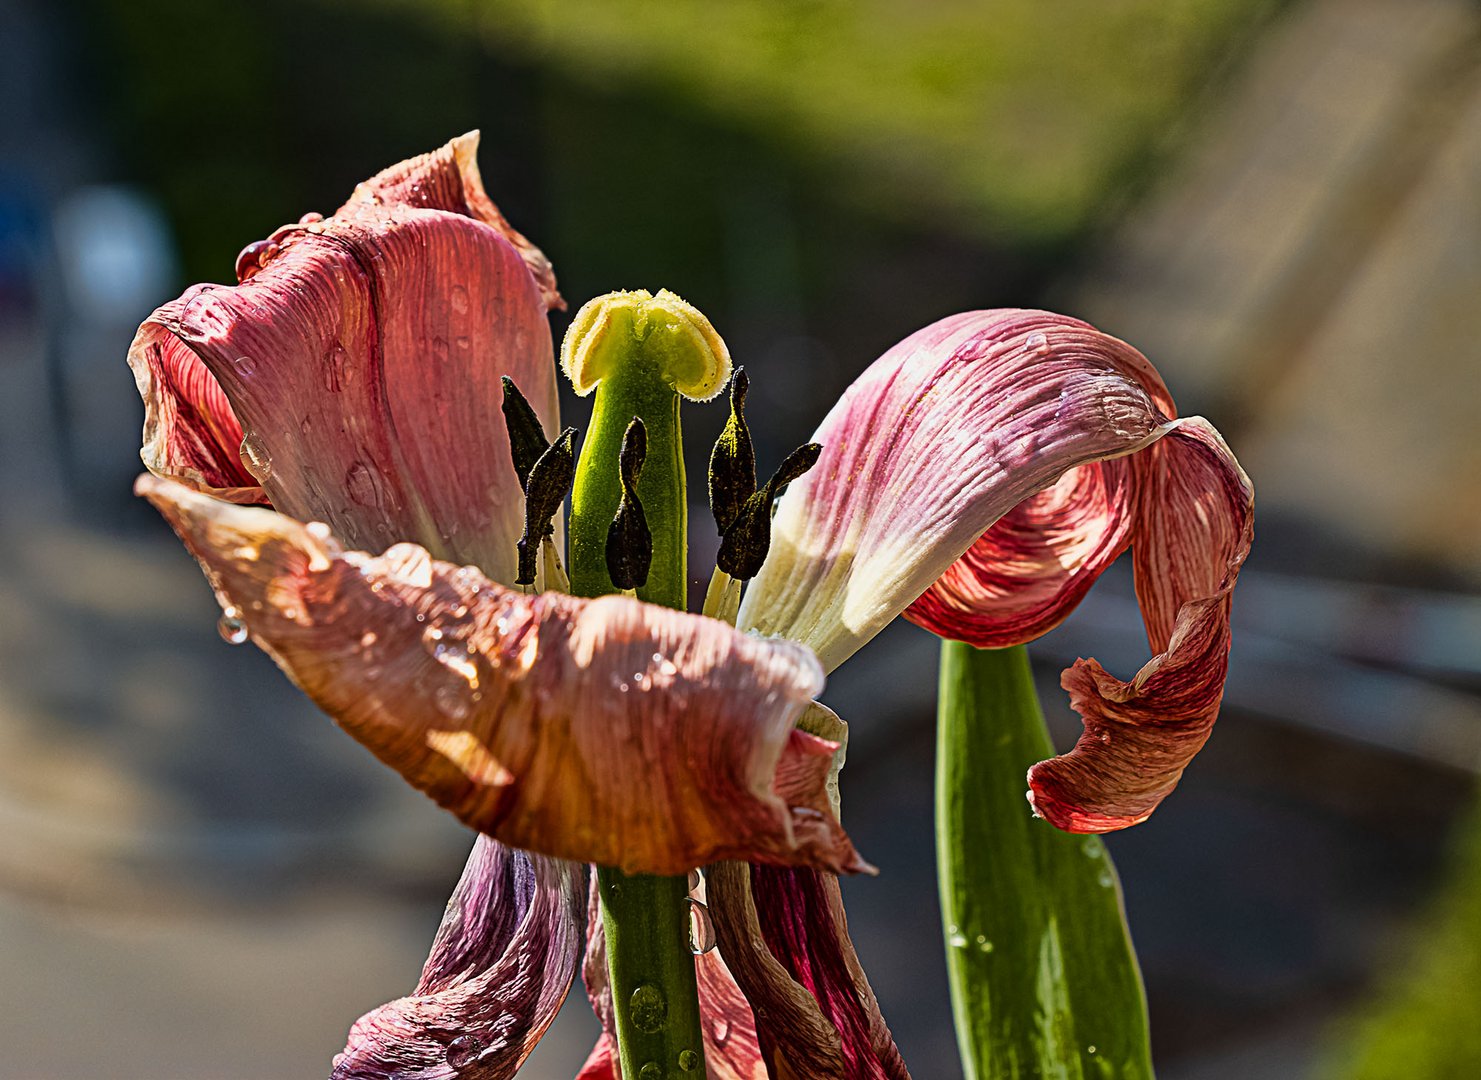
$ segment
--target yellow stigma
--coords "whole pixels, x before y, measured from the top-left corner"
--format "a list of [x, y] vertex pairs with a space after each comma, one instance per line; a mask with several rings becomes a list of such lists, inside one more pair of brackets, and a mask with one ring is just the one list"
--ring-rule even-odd
[[585, 397], [626, 357], [639, 352], [658, 367], [662, 378], [683, 396], [696, 401], [708, 400], [720, 392], [731, 375], [731, 360], [724, 341], [701, 311], [668, 290], [660, 290], [656, 296], [645, 290], [613, 292], [593, 299], [582, 306], [567, 331], [562, 344], [561, 365], [577, 394]]

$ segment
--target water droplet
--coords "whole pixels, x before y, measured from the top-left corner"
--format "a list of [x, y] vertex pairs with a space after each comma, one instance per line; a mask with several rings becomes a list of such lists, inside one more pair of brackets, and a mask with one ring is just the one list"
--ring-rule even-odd
[[481, 1042], [474, 1036], [465, 1034], [456, 1037], [449, 1042], [446, 1051], [446, 1061], [449, 1066], [455, 1069], [461, 1068], [472, 1062], [479, 1055], [483, 1048]]
[[723, 1046], [728, 1038], [730, 1027], [728, 1020], [721, 1018], [717, 1018], [712, 1027], [712, 1036], [717, 1046]]
[[378, 508], [385, 505], [385, 479], [378, 469], [362, 461], [357, 461], [348, 468], [345, 478], [346, 489], [354, 502], [362, 506]]
[[378, 635], [373, 631], [367, 631], [360, 637], [360, 646], [367, 649], [374, 645], [378, 639]]
[[270, 454], [256, 433], [248, 433], [242, 441], [239, 452], [240, 460], [249, 473], [261, 484], [272, 476], [272, 462]]
[[656, 985], [645, 983], [639, 985], [632, 993], [629, 1003], [631, 1021], [638, 1031], [651, 1034], [661, 1030], [667, 1018], [667, 1003], [663, 992]]
[[697, 1071], [700, 1065], [700, 1057], [698, 1053], [691, 1049], [687, 1049], [680, 1052], [678, 1056], [678, 1064], [682, 1071], [689, 1072]]
[[461, 285], [454, 285], [450, 292], [450, 303], [453, 313], [460, 316], [466, 315], [470, 307], [470, 301], [467, 289]]
[[331, 392], [340, 392], [349, 381], [350, 373], [350, 359], [347, 350], [340, 341], [336, 341], [322, 359], [322, 374], [324, 387]]
[[1086, 1049], [1088, 1054], [1096, 1054], [1097, 1050], [1096, 1046], [1092, 1045], [1088, 1045]]
[[1114, 877], [1108, 872], [1101, 874], [1098, 879], [1099, 885], [1104, 888], [1111, 888], [1114, 884]]
[[449, 718], [455, 721], [461, 721], [468, 716], [470, 709], [469, 704], [461, 691], [451, 686], [442, 686], [435, 691], [434, 698], [439, 711]]
[[240, 251], [235, 264], [236, 277], [239, 283], [245, 282], [251, 278], [277, 254], [279, 249], [278, 244], [269, 240], [258, 240], [247, 245]]
[[648, 1062], [640, 1068], [639, 1075], [640, 1080], [661, 1080], [662, 1076], [662, 1068], [655, 1062]]
[[313, 212], [307, 212], [300, 217], [299, 224], [310, 224], [322, 221], [324, 217], [323, 213]]
[[239, 645], [245, 642], [249, 636], [247, 627], [241, 618], [239, 609], [232, 606], [224, 610], [218, 621], [217, 628], [222, 639], [232, 645]]
[[369, 681], [375, 681], [381, 676], [382, 672], [381, 667], [372, 665], [364, 671], [364, 677]]
[[948, 940], [949, 945], [955, 948], [965, 948], [968, 943], [967, 938], [962, 934], [958, 932], [949, 933]]
[[256, 361], [249, 356], [244, 355], [235, 359], [232, 364], [239, 374], [245, 378], [250, 377], [256, 372]]
[[978, 934], [976, 940], [977, 946], [980, 952], [985, 953], [989, 953], [993, 951], [994, 947], [993, 943], [984, 935]]
[[305, 528], [310, 537], [321, 544], [329, 540], [332, 535], [331, 529], [327, 523], [320, 521], [311, 521], [306, 524]]
[[678, 670], [677, 664], [671, 659], [660, 653], [654, 653], [652, 659], [658, 673], [666, 677], [671, 677], [677, 674]]
[[460, 336], [455, 339], [456, 347], [461, 351], [465, 352], [471, 350], [471, 338], [467, 336]]
[[716, 936], [706, 903], [691, 897], [688, 901], [689, 907], [689, 943], [691, 951], [696, 955], [702, 955], [716, 948]]
[[1042, 333], [1033, 333], [1027, 340], [1027, 347], [1040, 355], [1048, 355], [1051, 351], [1046, 335]]

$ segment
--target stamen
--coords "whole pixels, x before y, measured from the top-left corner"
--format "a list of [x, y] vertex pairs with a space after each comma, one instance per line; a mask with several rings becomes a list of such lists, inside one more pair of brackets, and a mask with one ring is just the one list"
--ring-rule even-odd
[[501, 377], [503, 396], [501, 407], [505, 419], [515, 471], [523, 489], [527, 489], [529, 476], [535, 464], [550, 446], [539, 418], [511, 378], [506, 375]]
[[574, 446], [575, 428], [566, 428], [561, 434], [532, 465], [525, 485], [526, 501], [524, 534], [518, 542], [518, 565], [517, 584], [534, 585], [536, 578], [537, 563], [542, 542], [553, 535], [552, 518], [560, 509], [572, 485], [575, 466]]
[[772, 505], [781, 488], [804, 474], [816, 464], [822, 448], [820, 444], [809, 443], [792, 452], [783, 462], [762, 490], [749, 497], [736, 518], [724, 532], [717, 560], [717, 567], [734, 578], [747, 580], [758, 574], [770, 549]]
[[636, 490], [647, 453], [646, 429], [641, 419], [634, 417], [625, 431], [619, 455], [619, 469], [622, 494], [615, 516], [608, 529], [605, 552], [608, 573], [614, 586], [624, 592], [646, 585], [653, 554], [653, 540]]
[[744, 404], [749, 382], [743, 368], [736, 368], [730, 384], [730, 415], [712, 451], [709, 469], [709, 495], [711, 508], [719, 534], [723, 535], [739, 515], [745, 503], [756, 491], [756, 470], [754, 448], [744, 416]]

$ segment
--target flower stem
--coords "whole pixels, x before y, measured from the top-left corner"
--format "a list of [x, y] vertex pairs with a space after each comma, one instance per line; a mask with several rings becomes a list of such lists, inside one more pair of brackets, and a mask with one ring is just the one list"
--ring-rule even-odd
[[982, 651], [958, 642], [942, 642], [938, 720], [937, 793], [938, 870], [951, 995], [966, 1080], [1004, 1080], [1025, 1076], [1151, 1080], [1145, 995], [1126, 924], [1116, 874], [1100, 837], [1065, 834], [1031, 816], [1023, 800], [1025, 770], [1053, 754], [1024, 647]]
[[[684, 610], [687, 602], [686, 540], [687, 510], [677, 392], [662, 378], [659, 367], [635, 341], [633, 349], [608, 371], [597, 390], [592, 419], [580, 457], [572, 495], [570, 576], [574, 595], [595, 596], [616, 592], [606, 566], [606, 536], [621, 497], [618, 455], [628, 423], [638, 416], [647, 430], [648, 448], [637, 489], [653, 539], [653, 557], [647, 581], [636, 593], [644, 601]], [[620, 1059], [625, 1080], [695, 1080], [705, 1074], [694, 957], [689, 943], [690, 921], [687, 878], [628, 875], [614, 868], [598, 868], [597, 874]]]

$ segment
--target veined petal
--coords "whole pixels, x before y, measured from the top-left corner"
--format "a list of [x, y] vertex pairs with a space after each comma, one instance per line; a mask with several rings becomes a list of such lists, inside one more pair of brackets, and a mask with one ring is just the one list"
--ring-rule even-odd
[[830, 874], [727, 863], [709, 868], [707, 884], [719, 948], [754, 1011], [761, 1052], [774, 1077], [825, 1080], [909, 1080], [909, 1074], [897, 1050], [849, 939], [836, 877]]
[[381, 557], [342, 550], [324, 527], [306, 526], [266, 509], [237, 507], [146, 475], [137, 488], [159, 508], [202, 564], [223, 605], [237, 609], [255, 641], [341, 726], [414, 785], [476, 829], [527, 850], [639, 872], [674, 874], [722, 857], [814, 865], [840, 871], [867, 869], [826, 807], [826, 773], [813, 769], [814, 792], [796, 783], [809, 769], [788, 762], [791, 754], [814, 758], [822, 747], [794, 738], [792, 725], [822, 684], [821, 669], [806, 648], [742, 634], [719, 622], [618, 597], [584, 600], [550, 592], [532, 597], [494, 585], [476, 569], [435, 562], [416, 545], [396, 545]]
[[373, 211], [388, 204], [450, 211], [478, 220], [498, 230], [518, 250], [537, 283], [547, 308], [564, 310], [566, 306], [557, 289], [553, 267], [542, 251], [511, 225], [486, 193], [477, 161], [480, 133], [476, 130], [455, 138], [440, 148], [393, 165], [358, 186], [339, 214], [359, 207]]
[[837, 666], [930, 587], [999, 518], [1076, 467], [1132, 453], [1161, 436], [1171, 404], [1155, 372], [1137, 350], [1078, 321], [1046, 312], [1007, 310], [959, 314], [927, 327], [891, 348], [848, 389], [812, 437], [824, 447], [818, 465], [789, 488], [777, 508], [770, 556], [743, 598], [738, 625], [802, 642], [814, 648], [827, 670]]
[[1134, 551], [1137, 591], [1153, 656], [1128, 683], [1113, 678], [1094, 660], [1078, 660], [1061, 679], [1086, 727], [1072, 752], [1035, 766], [1029, 772], [1030, 800], [1036, 813], [1069, 832], [1105, 832], [1141, 822], [1176, 785], [1185, 767], [1209, 737], [1222, 698], [1230, 640], [1229, 617], [1232, 590], [1253, 538], [1253, 494], [1249, 481], [1216, 431], [1199, 417], [1176, 422], [1164, 439], [1135, 458], [1139, 475]]
[[[266, 503], [268, 498], [241, 460], [242, 428], [218, 382], [194, 353], [147, 321], [130, 349], [129, 360], [146, 411], [141, 458], [151, 473], [174, 478], [196, 489], [233, 502]], [[159, 318], [168, 305], [150, 318]]]
[[1004, 647], [1029, 641], [1053, 629], [1072, 611], [1100, 575], [1130, 544], [1134, 522], [1136, 489], [1129, 458], [1087, 464], [1064, 473], [1057, 481], [1012, 509], [985, 532], [932, 586], [906, 609], [904, 617], [941, 636], [966, 641], [980, 648]]
[[585, 866], [515, 851], [486, 836], [479, 837], [449, 903], [418, 984], [410, 996], [392, 1001], [361, 1017], [352, 1027], [345, 1050], [335, 1058], [331, 1080], [503, 1080], [512, 1077], [561, 1009], [581, 953], [580, 925]]
[[[476, 563], [497, 580], [512, 581], [524, 507], [504, 428], [500, 375], [511, 375], [553, 435], [557, 420], [556, 380], [543, 284], [529, 267], [549, 265], [493, 211], [471, 162], [469, 138], [396, 168], [366, 184], [334, 218], [279, 230], [267, 264], [238, 286], [196, 286], [145, 320], [128, 357], [146, 401], [146, 463], [154, 473], [226, 494], [245, 477], [230, 471], [230, 441], [241, 431], [241, 462], [275, 507], [302, 520], [325, 520], [352, 547], [378, 552], [395, 540], [416, 540], [444, 558]], [[216, 404], [223, 395], [231, 409], [181, 408], [182, 400]]]
[[1155, 658], [1129, 683], [1117, 682], [1093, 661], [1080, 661], [1064, 678], [1088, 731], [1073, 753], [1034, 769], [1030, 797], [1038, 813], [1071, 831], [1107, 831], [1145, 820], [1210, 733], [1222, 693], [1228, 646], [1228, 596], [1250, 545], [1253, 491], [1219, 435], [1204, 420], [1170, 420], [1176, 409], [1154, 369], [1137, 350], [1078, 321], [1038, 311], [974, 312], [940, 321], [891, 349], [850, 388], [813, 438], [825, 446], [821, 463], [786, 493], [774, 525], [774, 551], [744, 599], [738, 623], [807, 643], [832, 668], [900, 612], [934, 632], [986, 648], [1028, 642], [1062, 621], [1099, 575], [1130, 544], [1136, 552], [1138, 592]]

